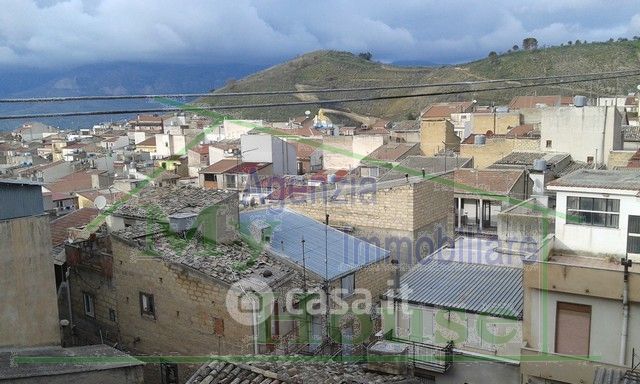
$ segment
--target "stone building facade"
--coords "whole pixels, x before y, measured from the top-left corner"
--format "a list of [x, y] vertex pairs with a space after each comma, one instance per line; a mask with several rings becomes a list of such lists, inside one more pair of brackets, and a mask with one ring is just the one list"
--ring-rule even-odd
[[409, 182], [402, 180], [387, 181], [354, 191], [346, 189], [336, 197], [310, 197], [303, 201], [290, 201], [289, 208], [321, 221], [325, 221], [325, 213], [330, 215], [330, 225], [349, 228], [354, 236], [362, 238], [391, 252], [392, 259], [399, 256], [402, 262], [413, 263], [439, 248], [446, 239], [453, 239], [453, 211], [451, 207], [454, 198], [451, 175], [444, 175], [426, 179], [419, 177], [411, 178]]

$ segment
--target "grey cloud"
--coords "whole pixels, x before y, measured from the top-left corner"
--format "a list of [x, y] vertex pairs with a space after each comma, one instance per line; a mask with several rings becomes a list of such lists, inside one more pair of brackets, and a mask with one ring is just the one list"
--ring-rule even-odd
[[22, 65], [44, 67], [116, 61], [193, 62], [271, 62], [316, 49], [334, 49], [356, 51], [371, 51], [377, 59], [388, 61], [403, 60], [428, 60], [434, 62], [454, 62], [483, 57], [491, 50], [504, 51], [528, 36], [535, 36], [543, 44], [553, 45], [572, 40], [606, 40], [611, 37], [640, 35], [640, 15], [635, 0], [619, 0], [614, 5], [596, 0], [533, 0], [523, 3], [504, 0], [489, 2], [477, 0], [451, 2], [410, 0], [395, 2], [375, 0], [331, 0], [307, 3], [294, 0], [194, 0], [187, 2], [163, 0], [134, 1], [126, 0], [0, 0], [0, 65], [11, 66]]

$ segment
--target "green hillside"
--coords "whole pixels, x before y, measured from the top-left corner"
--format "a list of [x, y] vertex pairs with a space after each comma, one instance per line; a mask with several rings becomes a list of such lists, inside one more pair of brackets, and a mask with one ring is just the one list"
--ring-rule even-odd
[[[365, 115], [381, 116], [389, 118], [404, 118], [417, 114], [427, 103], [446, 100], [477, 99], [481, 104], [508, 102], [514, 95], [553, 94], [571, 95], [580, 94], [591, 96], [602, 94], [626, 93], [635, 90], [635, 86], [640, 83], [640, 77], [597, 81], [559, 86], [485, 92], [367, 102], [346, 103], [341, 105], [322, 103], [323, 100], [373, 95], [373, 92], [360, 92], [321, 94], [313, 94], [313, 88], [335, 88], [451, 82], [475, 80], [584, 73], [640, 68], [640, 41], [624, 41], [619, 42], [593, 43], [559, 47], [544, 48], [533, 51], [518, 51], [459, 65], [434, 68], [415, 68], [397, 67], [366, 60], [347, 52], [327, 51], [318, 51], [306, 54], [227, 85], [215, 92], [232, 92], [297, 89], [306, 93], [293, 95], [226, 97], [205, 99], [201, 101], [224, 105], [286, 102], [303, 100], [318, 101], [316, 105], [273, 108], [260, 108], [231, 111], [233, 115], [246, 118], [262, 118], [270, 120], [285, 120], [289, 117], [302, 115], [306, 109], [314, 110], [321, 106], [349, 111]], [[387, 95], [425, 92], [422, 90], [383, 91]], [[438, 90], [430, 87], [429, 91]]]

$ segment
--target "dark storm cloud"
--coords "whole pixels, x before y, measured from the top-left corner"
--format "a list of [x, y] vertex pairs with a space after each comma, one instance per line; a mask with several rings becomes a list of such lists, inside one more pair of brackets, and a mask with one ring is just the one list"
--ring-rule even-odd
[[194, 62], [272, 62], [316, 49], [333, 49], [355, 51], [371, 51], [377, 59], [386, 61], [407, 60], [427, 60], [432, 62], [449, 63], [484, 57], [490, 51], [505, 51], [528, 36], [535, 36], [541, 44], [554, 45], [571, 40], [603, 41], [612, 38], [640, 35], [640, 11], [635, 0], [599, 1], [592, 0], [462, 1], [411, 0], [394, 2], [365, 0], [323, 1], [275, 0], [238, 0], [230, 1], [208, 0], [174, 1], [86, 0], [0, 0], [0, 65], [8, 66], [23, 65], [43, 67], [117, 61]]

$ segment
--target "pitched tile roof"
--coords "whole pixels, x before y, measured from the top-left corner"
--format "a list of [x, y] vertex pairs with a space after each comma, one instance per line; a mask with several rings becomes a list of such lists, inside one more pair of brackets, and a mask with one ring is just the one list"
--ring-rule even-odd
[[201, 170], [200, 169], [200, 173], [209, 173], [218, 174], [223, 173], [237, 166], [238, 162], [236, 159], [223, 159]]
[[91, 170], [82, 170], [70, 174], [59, 179], [52, 183], [46, 185], [46, 188], [53, 192], [77, 192], [92, 189], [92, 174], [106, 173], [105, 171]]
[[235, 173], [242, 174], [249, 174], [253, 172], [257, 171], [271, 165], [271, 163], [244, 162], [243, 162], [238, 165], [224, 172], [233, 174]]
[[512, 192], [512, 190], [517, 181], [523, 176], [524, 170], [465, 169], [456, 169], [454, 172], [454, 180], [455, 182], [454, 193], [477, 193], [472, 190], [478, 189], [488, 193], [494, 194], [507, 195]]
[[[304, 159], [310, 158], [310, 157], [318, 148], [322, 143], [319, 139], [312, 141], [318, 145], [311, 145], [306, 143], [296, 142], [293, 143], [296, 147], [297, 158]], [[311, 139], [308, 140], [311, 141]]]
[[148, 138], [137, 144], [135, 145], [138, 146], [156, 146], [156, 137], [154, 136], [152, 136]]
[[465, 101], [461, 102], [449, 102], [439, 103], [433, 104], [427, 107], [423, 112], [421, 116], [423, 118], [450, 118], [452, 113], [463, 113], [468, 111], [474, 104], [470, 101]]
[[402, 158], [403, 158], [406, 153], [417, 147], [419, 147], [420, 143], [389, 143], [383, 145], [379, 147], [363, 159], [363, 161], [371, 160], [390, 161], [397, 161]]
[[98, 209], [90, 208], [81, 208], [66, 215], [50, 222], [51, 238], [53, 247], [64, 243], [68, 236], [68, 229], [84, 227], [86, 225], [99, 215], [100, 211]]
[[547, 106], [551, 107], [556, 106], [567, 106], [572, 105], [573, 101], [572, 97], [568, 96], [552, 95], [554, 96], [517, 96], [512, 99], [509, 104], [509, 109], [514, 110], [526, 108], [535, 108], [539, 106]]
[[[513, 138], [530, 137], [534, 135], [535, 130], [535, 126], [532, 124], [523, 124], [512, 128], [505, 136], [507, 138]], [[539, 137], [539, 132], [538, 135]]]

